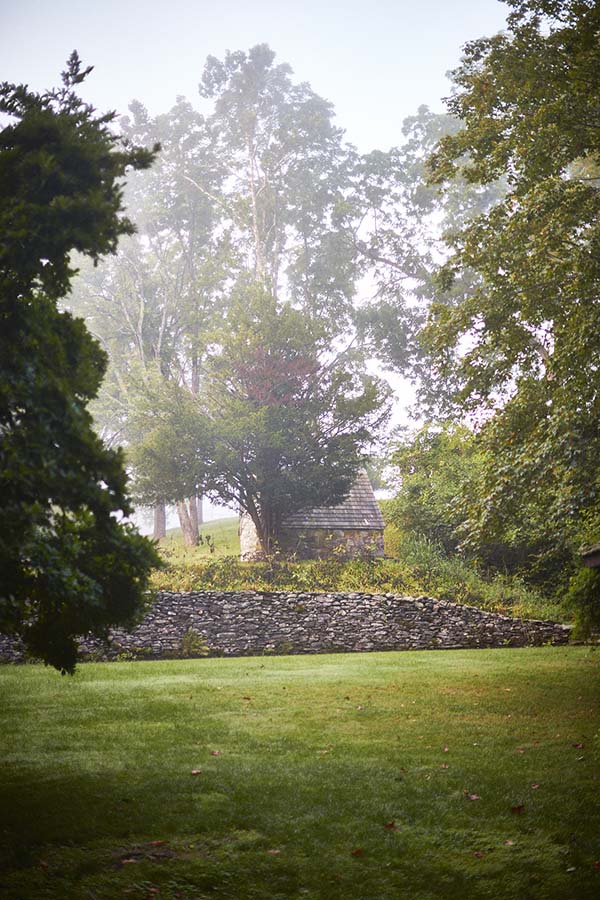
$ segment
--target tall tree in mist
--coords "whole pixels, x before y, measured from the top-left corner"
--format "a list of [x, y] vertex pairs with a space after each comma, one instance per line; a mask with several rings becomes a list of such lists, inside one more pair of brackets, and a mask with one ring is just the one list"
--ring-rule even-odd
[[[169, 113], [152, 119], [140, 103], [131, 104], [131, 117], [121, 123], [127, 140], [148, 144], [160, 140], [162, 150], [152, 170], [129, 180], [126, 197], [128, 211], [137, 219], [139, 235], [123, 242], [119, 255], [95, 270], [89, 266], [77, 284], [69, 305], [81, 314], [112, 360], [107, 378], [93, 411], [102, 433], [115, 443], [133, 444], [141, 438], [139, 410], [164, 379], [186, 386], [193, 394], [199, 391], [201, 361], [209, 330], [223, 303], [223, 284], [236, 259], [226, 230], [220, 228], [221, 212], [217, 198], [224, 173], [216, 165], [206, 121], [181, 98]], [[198, 507], [195, 495], [176, 498], [181, 526], [188, 544], [198, 543]], [[162, 537], [160, 520], [165, 510], [160, 504], [155, 512], [155, 537]]]
[[349, 236], [355, 211], [348, 201], [356, 152], [343, 139], [343, 131], [333, 125], [333, 106], [313, 92], [307, 83], [294, 84], [288, 64], [275, 64], [275, 53], [264, 43], [244, 52], [227, 53], [223, 61], [209, 56], [200, 83], [201, 96], [212, 101], [215, 108], [208, 120], [214, 139], [214, 152], [228, 174], [223, 197], [226, 215], [231, 222], [237, 247], [244, 253], [247, 272], [275, 298], [285, 298], [322, 319], [334, 334], [349, 321], [355, 289], [355, 252]]

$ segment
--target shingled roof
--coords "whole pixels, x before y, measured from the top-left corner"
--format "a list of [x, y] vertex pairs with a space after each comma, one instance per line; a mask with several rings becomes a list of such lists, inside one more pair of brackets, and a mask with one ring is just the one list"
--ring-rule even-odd
[[286, 517], [283, 523], [285, 528], [302, 529], [312, 528], [317, 529], [340, 530], [344, 529], [359, 530], [383, 530], [385, 524], [366, 471], [361, 470], [348, 496], [344, 502], [336, 506], [330, 507], [320, 507], [297, 512]]

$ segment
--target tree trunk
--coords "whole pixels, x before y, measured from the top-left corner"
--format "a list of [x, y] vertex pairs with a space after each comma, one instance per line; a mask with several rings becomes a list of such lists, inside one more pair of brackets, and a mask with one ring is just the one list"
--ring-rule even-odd
[[197, 526], [195, 530], [191, 519], [189, 510], [185, 501], [178, 501], [176, 506], [181, 528], [184, 545], [190, 547], [197, 546], [198, 542], [198, 533]]
[[191, 524], [193, 533], [195, 537], [195, 544], [199, 544], [199, 526], [201, 519], [198, 506], [198, 498], [194, 496], [189, 498], [188, 503]]
[[164, 504], [160, 504], [154, 507], [153, 532], [153, 540], [159, 540], [166, 538], [166, 510]]

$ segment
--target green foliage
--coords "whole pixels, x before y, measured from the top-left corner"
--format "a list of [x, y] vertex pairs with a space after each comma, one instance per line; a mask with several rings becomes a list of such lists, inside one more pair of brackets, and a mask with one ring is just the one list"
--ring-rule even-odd
[[[491, 427], [497, 425], [498, 419], [477, 434], [463, 426], [425, 426], [415, 433], [404, 433], [402, 440], [391, 446], [390, 467], [392, 483], [396, 485], [396, 497], [386, 503], [384, 513], [386, 520], [408, 536], [421, 537], [441, 545], [450, 556], [458, 552], [492, 572], [516, 574], [529, 584], [539, 587], [547, 595], [561, 595], [576, 564], [573, 551], [556, 537], [549, 541], [544, 510], [527, 501], [527, 486], [519, 482], [519, 474], [508, 467], [504, 474], [508, 498], [503, 507], [503, 519], [494, 523], [490, 522], [490, 508], [484, 501], [499, 475], [487, 438]], [[482, 511], [487, 518], [479, 520]]]
[[247, 512], [254, 524], [263, 550], [267, 556], [274, 550], [283, 516], [306, 507], [333, 505], [345, 497], [361, 464], [362, 454], [375, 441], [378, 426], [388, 415], [388, 391], [380, 380], [365, 375], [361, 358], [348, 351], [333, 358], [325, 343], [326, 336], [319, 321], [264, 292], [257, 284], [238, 290], [215, 338], [215, 348], [204, 363], [202, 393], [195, 397], [184, 391], [166, 405], [153, 400], [147, 417], [147, 439], [132, 450], [131, 459], [140, 473], [136, 487], [144, 503], [177, 499], [177, 475], [171, 481], [173, 496], [165, 495], [166, 480], [146, 476], [153, 458], [161, 460], [161, 448], [171, 445], [170, 466], [182, 462], [181, 479], [192, 479], [199, 489]]
[[87, 403], [95, 396], [105, 369], [106, 357], [80, 320], [57, 310], [57, 301], [67, 293], [74, 272], [69, 257], [74, 249], [94, 259], [115, 249], [119, 235], [132, 232], [133, 225], [120, 215], [122, 194], [120, 181], [126, 169], [149, 166], [153, 152], [119, 144], [110, 130], [111, 115], [98, 117], [72, 91], [90, 70], [82, 71], [77, 55], [72, 54], [60, 90], [39, 95], [5, 82], [0, 88], [0, 111], [11, 118], [0, 134], [0, 436], [0, 566], [1, 572], [0, 631], [19, 634], [32, 654], [63, 671], [73, 671], [76, 657], [75, 636], [90, 631], [102, 635], [110, 625], [131, 621], [141, 607], [150, 568], [159, 562], [152, 545], [118, 517], [131, 513], [121, 452], [108, 450], [94, 433]]
[[392, 444], [390, 457], [391, 479], [397, 490], [395, 498], [387, 503], [385, 510], [386, 520], [404, 532], [419, 535], [442, 545], [447, 552], [457, 551], [465, 518], [465, 501], [485, 464], [485, 459], [478, 450], [474, 434], [465, 427], [455, 426], [440, 428], [426, 426], [414, 433], [404, 431], [400, 440]]
[[425, 595], [519, 617], [564, 620], [571, 618], [570, 606], [552, 600], [526, 585], [518, 576], [483, 573], [474, 562], [448, 555], [440, 545], [425, 538], [403, 535], [393, 526], [386, 526], [386, 552], [394, 559], [331, 559], [301, 562], [273, 557], [264, 562], [241, 562], [236, 556], [220, 557], [208, 560], [199, 549], [175, 555], [168, 547], [160, 549], [167, 566], [152, 575], [152, 586], [157, 590], [237, 590], [319, 592], [335, 592], [398, 593], [413, 596]]
[[597, 632], [600, 628], [600, 572], [596, 569], [582, 568], [571, 578], [566, 595], [567, 599], [577, 611], [576, 618], [576, 636], [585, 639], [589, 638], [592, 633]]
[[[457, 173], [475, 185], [485, 186], [502, 175], [508, 179], [508, 193], [486, 214], [481, 215], [451, 236], [454, 253], [441, 277], [437, 304], [433, 306], [425, 335], [439, 378], [452, 385], [456, 412], [476, 414], [481, 426], [481, 447], [493, 464], [488, 467], [470, 512], [468, 527], [472, 544], [513, 534], [539, 546], [542, 567], [570, 576], [582, 537], [591, 542], [598, 536], [582, 533], [584, 521], [597, 515], [600, 493], [597, 462], [600, 452], [600, 138], [596, 123], [596, 97], [600, 89], [600, 10], [593, 0], [511, 0], [508, 32], [468, 43], [461, 66], [452, 74], [456, 88], [448, 106], [465, 126], [443, 140], [429, 162], [433, 180], [445, 183]], [[467, 269], [478, 274], [474, 288], [460, 297], [444, 289]]]
[[207, 642], [199, 633], [192, 628], [188, 628], [182, 639], [181, 654], [183, 658], [195, 658], [208, 656], [210, 652]]

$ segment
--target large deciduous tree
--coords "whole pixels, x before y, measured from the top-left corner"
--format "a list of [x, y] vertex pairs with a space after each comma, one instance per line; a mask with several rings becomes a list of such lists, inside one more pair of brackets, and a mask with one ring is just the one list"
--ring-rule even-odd
[[57, 302], [67, 294], [74, 271], [69, 257], [74, 249], [96, 260], [115, 249], [119, 236], [134, 231], [131, 222], [122, 215], [121, 180], [126, 170], [149, 167], [154, 153], [118, 141], [111, 130], [112, 114], [99, 116], [76, 95], [75, 88], [86, 75], [75, 52], [70, 58], [61, 89], [40, 94], [4, 82], [0, 87], [0, 111], [10, 119], [0, 133], [0, 566], [0, 631], [20, 635], [31, 652], [63, 671], [73, 671], [76, 659], [76, 636], [90, 631], [102, 636], [110, 625], [128, 622], [140, 608], [150, 568], [157, 562], [153, 545], [119, 518], [131, 512], [121, 452], [108, 449], [94, 432], [86, 403], [96, 395], [106, 364], [105, 354], [80, 320], [57, 309]]
[[349, 201], [357, 152], [343, 140], [343, 131], [333, 125], [333, 106], [315, 93], [307, 83], [293, 83], [289, 65], [275, 63], [275, 53], [264, 43], [245, 51], [228, 52], [223, 60], [208, 57], [200, 85], [201, 96], [213, 102], [213, 113], [207, 118], [214, 138], [214, 149], [228, 176], [223, 192], [224, 213], [231, 222], [237, 246], [244, 252], [247, 272], [274, 297], [287, 298], [321, 319], [336, 333], [349, 321], [355, 288], [356, 268], [355, 251], [351, 237], [356, 211]]
[[[185, 391], [154, 404], [147, 411], [147, 439], [132, 450], [138, 473], [137, 489], [147, 502], [173, 500], [180, 483], [200, 484], [212, 495], [247, 512], [255, 526], [264, 554], [275, 551], [283, 516], [301, 508], [339, 503], [350, 488], [366, 450], [376, 437], [377, 429], [387, 416], [387, 390], [379, 380], [365, 375], [360, 360], [349, 350], [334, 357], [326, 348], [326, 332], [319, 320], [278, 301], [261, 287], [237, 288], [215, 348], [204, 365], [202, 391], [196, 398]], [[174, 451], [167, 457], [163, 452], [169, 442]]]
[[479, 283], [456, 303], [441, 293], [428, 325], [428, 340], [441, 374], [456, 380], [455, 400], [460, 411], [487, 408], [491, 417], [482, 434], [495, 461], [471, 523], [474, 535], [502, 531], [523, 502], [534, 502], [545, 514], [539, 518], [548, 545], [569, 545], [573, 549], [600, 524], [598, 459], [600, 451], [600, 126], [600, 9], [594, 0], [508, 0], [512, 9], [506, 33], [468, 43], [461, 66], [452, 74], [456, 89], [448, 104], [452, 113], [464, 123], [464, 128], [443, 140], [431, 160], [432, 178], [441, 183], [459, 173], [471, 183], [484, 185], [505, 174], [509, 191], [500, 203], [454, 236], [454, 254], [441, 279], [442, 288], [467, 267], [479, 274]]
[[[226, 315], [230, 299], [250, 286], [280, 303], [290, 302], [314, 322], [332, 343], [351, 327], [355, 286], [364, 270], [355, 236], [362, 216], [355, 169], [357, 154], [333, 123], [333, 108], [305, 83], [294, 84], [289, 66], [275, 63], [275, 54], [264, 44], [245, 52], [228, 53], [222, 62], [210, 56], [205, 67], [199, 92], [213, 107], [203, 117], [181, 98], [168, 114], [151, 118], [139, 103], [132, 104], [123, 132], [137, 142], [160, 140], [163, 149], [156, 167], [131, 179], [126, 198], [139, 224], [140, 240], [125, 246], [117, 259], [85, 278], [73, 301], [110, 353], [111, 365], [105, 389], [94, 409], [100, 425], [130, 447], [138, 485], [145, 484], [144, 497], [166, 495], [178, 504], [182, 527], [187, 534], [186, 491], [200, 482], [182, 470], [189, 404], [172, 398], [178, 387], [196, 396], [205, 390], [205, 361], [224, 336], [215, 324]], [[153, 404], [160, 408], [168, 396], [184, 419], [179, 426], [171, 425], [178, 441], [163, 439], [147, 414]], [[152, 453], [137, 453], [134, 446], [141, 441]], [[177, 471], [180, 475], [178, 492], [173, 489]]]
[[[146, 406], [147, 398], [164, 380], [186, 386], [193, 394], [199, 391], [199, 372], [208, 332], [222, 302], [223, 283], [236, 260], [226, 228], [221, 227], [222, 212], [216, 198], [223, 176], [211, 150], [212, 141], [206, 122], [182, 97], [168, 113], [151, 118], [140, 102], [131, 103], [130, 116], [120, 122], [127, 140], [145, 144], [160, 141], [162, 150], [151, 170], [130, 177], [125, 195], [128, 212], [134, 216], [139, 234], [123, 241], [118, 254], [94, 269], [85, 267], [68, 302], [70, 307], [85, 317], [89, 328], [109, 355], [110, 367], [97, 401], [91, 406], [98, 429], [110, 441], [131, 446], [139, 439], [137, 406]], [[197, 499], [184, 494], [177, 498], [177, 508], [187, 544], [198, 542]], [[157, 528], [154, 537], [165, 536]]]

